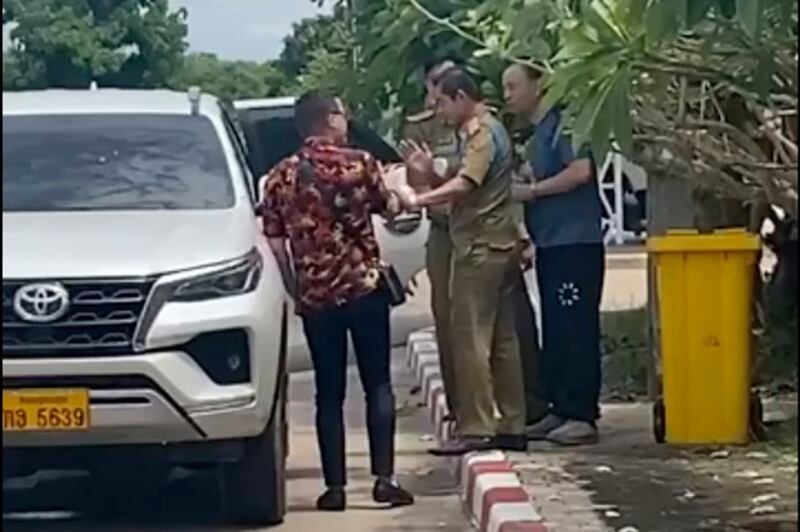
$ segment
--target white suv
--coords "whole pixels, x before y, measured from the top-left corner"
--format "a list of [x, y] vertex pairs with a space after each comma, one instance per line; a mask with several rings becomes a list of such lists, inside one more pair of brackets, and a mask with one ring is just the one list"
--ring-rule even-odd
[[[97, 476], [115, 475], [126, 482], [157, 476], [172, 466], [221, 466], [225, 505], [236, 522], [280, 523], [285, 511], [287, 318], [289, 312], [278, 269], [261, 233], [250, 153], [234, 110], [199, 92], [99, 90], [3, 93], [3, 475], [27, 474], [40, 469], [84, 467]], [[423, 223], [397, 230], [421, 248]]]

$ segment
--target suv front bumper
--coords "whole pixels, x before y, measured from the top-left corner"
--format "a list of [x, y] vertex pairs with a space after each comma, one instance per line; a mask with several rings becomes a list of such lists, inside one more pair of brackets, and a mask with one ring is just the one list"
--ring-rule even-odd
[[269, 421], [272, 401], [257, 401], [257, 392], [253, 384], [229, 385], [216, 385], [189, 356], [179, 351], [163, 351], [149, 354], [93, 358], [3, 360], [3, 389], [39, 389], [44, 388], [87, 389], [90, 397], [91, 424], [89, 429], [76, 431], [28, 432], [4, 432], [3, 448], [30, 447], [123, 445], [130, 444], [163, 444], [253, 437], [260, 433]]

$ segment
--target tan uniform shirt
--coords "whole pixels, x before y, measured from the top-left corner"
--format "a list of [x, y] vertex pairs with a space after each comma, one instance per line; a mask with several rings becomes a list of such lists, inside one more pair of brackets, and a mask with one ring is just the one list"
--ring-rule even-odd
[[497, 250], [513, 250], [518, 243], [519, 234], [515, 220], [511, 192], [513, 161], [512, 144], [504, 127], [487, 109], [482, 109], [480, 114], [465, 125], [459, 133], [462, 161], [459, 175], [469, 180], [476, 186], [452, 207], [450, 222], [450, 232], [456, 249], [465, 252], [472, 246], [483, 244]]

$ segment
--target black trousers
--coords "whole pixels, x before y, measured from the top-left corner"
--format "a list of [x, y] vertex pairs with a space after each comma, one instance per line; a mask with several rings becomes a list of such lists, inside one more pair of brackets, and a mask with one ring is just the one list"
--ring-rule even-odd
[[390, 476], [394, 474], [395, 400], [391, 384], [389, 303], [385, 294], [377, 292], [342, 306], [317, 311], [303, 317], [304, 330], [310, 350], [315, 373], [316, 393], [316, 425], [325, 482], [328, 487], [342, 487], [346, 485], [345, 436], [343, 405], [346, 394], [348, 342], [348, 332], [352, 337], [360, 376], [366, 397], [366, 411], [372, 473], [377, 476]]
[[599, 397], [601, 384], [600, 317], [600, 308], [605, 272], [605, 252], [603, 244], [593, 245], [579, 245], [537, 249], [537, 272], [542, 302], [543, 349], [541, 360], [542, 381], [553, 413], [561, 418], [591, 422], [595, 422], [599, 417]]

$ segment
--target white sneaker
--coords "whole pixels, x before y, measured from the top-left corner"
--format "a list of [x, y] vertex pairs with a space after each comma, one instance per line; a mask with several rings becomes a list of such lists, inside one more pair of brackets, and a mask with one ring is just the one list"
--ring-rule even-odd
[[541, 420], [527, 429], [526, 434], [529, 440], [534, 441], [541, 441], [546, 439], [551, 432], [566, 424], [566, 420], [552, 414], [549, 414]]
[[599, 433], [597, 428], [593, 424], [583, 421], [569, 420], [556, 429], [550, 432], [545, 439], [550, 442], [565, 446], [574, 446], [594, 444], [598, 443], [599, 439]]

